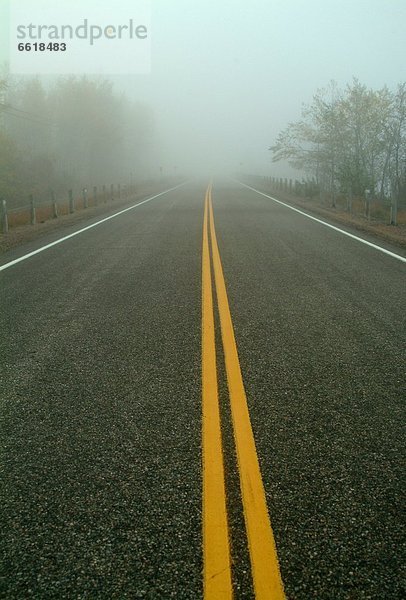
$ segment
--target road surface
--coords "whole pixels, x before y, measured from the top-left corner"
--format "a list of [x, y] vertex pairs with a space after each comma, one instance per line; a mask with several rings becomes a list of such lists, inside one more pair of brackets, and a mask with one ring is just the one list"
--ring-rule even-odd
[[1, 310], [1, 483], [0, 487], [1, 539], [0, 598], [179, 599], [252, 598], [393, 599], [404, 598], [404, 524], [402, 506], [405, 375], [405, 252], [369, 237], [353, 238], [236, 182], [190, 182], [106, 220], [73, 226], [69, 232], [53, 233], [6, 253], [0, 260]]

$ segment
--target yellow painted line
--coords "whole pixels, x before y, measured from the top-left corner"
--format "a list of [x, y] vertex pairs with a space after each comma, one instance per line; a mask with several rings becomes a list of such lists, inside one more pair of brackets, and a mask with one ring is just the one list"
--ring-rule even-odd
[[205, 201], [203, 236], [202, 271], [202, 403], [203, 483], [203, 562], [204, 596], [205, 600], [228, 600], [232, 598], [231, 568], [227, 517], [223, 459], [217, 377], [212, 285], [208, 233], [208, 190]]
[[276, 548], [266, 502], [265, 494], [249, 413], [239, 360], [221, 261], [216, 237], [211, 196], [211, 189], [209, 189], [210, 230], [215, 280], [227, 376], [236, 449], [240, 479], [240, 483], [255, 595], [257, 600], [281, 600], [285, 598], [279, 567]]

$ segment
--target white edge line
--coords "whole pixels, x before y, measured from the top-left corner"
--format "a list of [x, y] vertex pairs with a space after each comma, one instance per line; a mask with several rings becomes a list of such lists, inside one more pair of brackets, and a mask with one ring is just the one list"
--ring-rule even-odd
[[135, 208], [153, 200], [180, 187], [184, 186], [188, 182], [184, 182], [178, 185], [146, 199], [136, 204], [126, 208], [103, 219], [59, 239], [38, 249], [20, 257], [3, 265], [0, 265], [0, 272], [12, 266], [52, 247], [86, 231]]
[[244, 183], [237, 180], [233, 180], [241, 185], [257, 193], [270, 199], [275, 202], [308, 218], [347, 236], [373, 248], [384, 253], [405, 263], [406, 263], [406, 258], [401, 256], [373, 243], [367, 241], [357, 236], [345, 231], [322, 220], [310, 215], [305, 212], [275, 198], [252, 187]]

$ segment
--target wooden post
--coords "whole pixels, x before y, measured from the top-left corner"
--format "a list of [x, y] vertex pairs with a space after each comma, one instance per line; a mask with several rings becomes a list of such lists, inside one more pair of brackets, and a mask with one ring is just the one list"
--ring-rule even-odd
[[121, 199], [121, 184], [118, 184], [118, 198]]
[[107, 202], [106, 187], [105, 185], [102, 186], [103, 194], [103, 201], [106, 203]]
[[110, 188], [111, 190], [111, 199], [113, 202], [114, 198], [114, 184], [111, 184]]
[[369, 222], [370, 218], [370, 200], [371, 198], [370, 191], [369, 189], [365, 189], [365, 216], [368, 220]]
[[31, 214], [31, 224], [34, 225], [36, 224], [36, 210], [33, 196], [31, 193], [29, 197], [30, 202]]
[[74, 208], [73, 190], [71, 189], [68, 190], [69, 200], [69, 212], [70, 214], [74, 213], [75, 207]]
[[58, 218], [58, 210], [55, 193], [54, 190], [51, 190], [51, 202], [52, 206], [53, 218]]
[[2, 233], [4, 234], [8, 233], [9, 230], [8, 221], [7, 207], [6, 200], [2, 199]]
[[84, 209], [87, 209], [88, 207], [88, 203], [87, 188], [83, 188], [82, 193], [83, 201], [83, 205]]
[[93, 189], [93, 196], [94, 206], [97, 206], [98, 202], [97, 191], [97, 186], [94, 186]]
[[292, 183], [292, 179], [289, 179], [289, 193], [292, 194], [293, 185]]
[[398, 207], [397, 195], [397, 191], [395, 191], [395, 192], [392, 196], [391, 202], [390, 213], [390, 225], [394, 225], [395, 226], [397, 225]]
[[352, 214], [352, 189], [350, 189], [350, 190], [348, 193], [347, 204], [347, 208], [349, 213]]

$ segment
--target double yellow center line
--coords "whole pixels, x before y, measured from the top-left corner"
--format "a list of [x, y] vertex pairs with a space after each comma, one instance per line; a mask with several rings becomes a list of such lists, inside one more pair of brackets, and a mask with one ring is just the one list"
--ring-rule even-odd
[[217, 377], [212, 275], [210, 252], [211, 245], [214, 276], [232, 417], [234, 435], [240, 480], [240, 485], [255, 595], [257, 600], [281, 600], [285, 598], [279, 568], [275, 543], [267, 508], [265, 495], [241, 371], [215, 229], [211, 195], [211, 184], [206, 191], [204, 213], [202, 267], [202, 370], [203, 442], [203, 534], [204, 600], [232, 599], [232, 581], [230, 549], [230, 536], [227, 519], [226, 496]]

